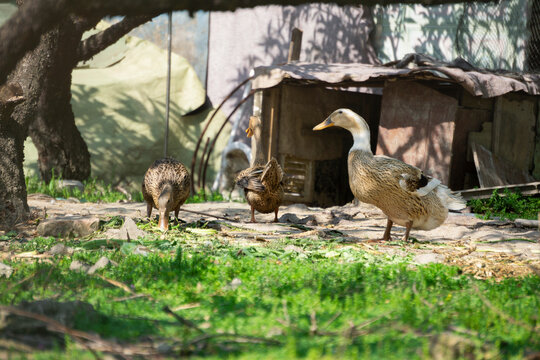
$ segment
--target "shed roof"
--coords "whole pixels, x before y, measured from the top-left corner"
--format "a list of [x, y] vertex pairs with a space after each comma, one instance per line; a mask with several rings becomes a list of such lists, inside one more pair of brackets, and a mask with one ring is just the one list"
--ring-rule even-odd
[[540, 74], [522, 74], [488, 70], [475, 68], [463, 59], [458, 58], [449, 63], [437, 61], [427, 56], [418, 54], [409, 54], [403, 60], [381, 65], [355, 63], [343, 64], [324, 64], [297, 62], [271, 66], [264, 66], [255, 68], [255, 77], [252, 84], [252, 89], [261, 89], [273, 87], [282, 82], [290, 82], [306, 84], [319, 84], [333, 86], [369, 86], [382, 87], [387, 80], [407, 79], [412, 80], [431, 80], [441, 82], [449, 82], [459, 84], [472, 95], [487, 98], [496, 97], [511, 92], [522, 91], [531, 95], [540, 95]]

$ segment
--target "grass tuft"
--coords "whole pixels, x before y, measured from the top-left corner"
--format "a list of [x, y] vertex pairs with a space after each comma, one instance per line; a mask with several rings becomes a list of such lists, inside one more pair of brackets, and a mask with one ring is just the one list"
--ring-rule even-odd
[[472, 212], [482, 215], [485, 220], [493, 217], [497, 217], [501, 219], [506, 219], [513, 220], [517, 218], [530, 219], [537, 219], [540, 211], [540, 196], [524, 196], [518, 192], [514, 192], [504, 188], [503, 192], [504, 196], [499, 195], [498, 191], [494, 189], [492, 196], [487, 199], [475, 199], [469, 200], [468, 204], [471, 208]]

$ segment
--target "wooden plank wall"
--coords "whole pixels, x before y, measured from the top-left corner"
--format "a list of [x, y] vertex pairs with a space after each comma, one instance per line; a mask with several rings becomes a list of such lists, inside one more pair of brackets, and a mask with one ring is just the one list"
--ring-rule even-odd
[[445, 95], [431, 88], [416, 82], [401, 82], [388, 82], [385, 87], [382, 100], [377, 149], [376, 153], [393, 157], [420, 168], [428, 174], [437, 178], [445, 184], [449, 184], [456, 114], [458, 106], [458, 99]]

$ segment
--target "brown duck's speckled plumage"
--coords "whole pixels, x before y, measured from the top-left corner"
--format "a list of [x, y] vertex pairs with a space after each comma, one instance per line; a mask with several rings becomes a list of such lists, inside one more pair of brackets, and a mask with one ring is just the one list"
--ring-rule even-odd
[[165, 186], [170, 185], [172, 189], [170, 197], [170, 201], [165, 210], [167, 218], [170, 211], [174, 211], [177, 218], [180, 206], [184, 204], [190, 193], [190, 176], [188, 170], [181, 162], [169, 157], [157, 160], [149, 167], [145, 174], [142, 186], [143, 197], [147, 203], [147, 215], [150, 216], [152, 208], [159, 209], [159, 198], [162, 193]]
[[[236, 179], [237, 185], [243, 188], [245, 193], [246, 199], [248, 203], [254, 209], [261, 213], [268, 213], [275, 212], [275, 221], [277, 221], [277, 212], [282, 200], [284, 191], [282, 182], [283, 176], [283, 171], [274, 157], [264, 166], [260, 165], [251, 167], [240, 172]], [[253, 215], [251, 220], [254, 221]]]
[[[427, 184], [427, 177], [423, 175], [420, 169], [395, 159], [384, 156], [375, 156], [367, 151], [354, 150], [349, 153], [348, 162], [350, 187], [357, 200], [374, 205], [381, 209], [390, 220], [399, 225], [406, 226], [407, 222], [412, 221], [412, 228], [426, 230], [434, 228], [442, 224], [447, 217], [448, 211], [435, 192], [431, 192], [424, 196], [415, 195], [416, 190]], [[408, 174], [405, 189], [400, 185], [399, 180], [403, 178], [403, 174]]]

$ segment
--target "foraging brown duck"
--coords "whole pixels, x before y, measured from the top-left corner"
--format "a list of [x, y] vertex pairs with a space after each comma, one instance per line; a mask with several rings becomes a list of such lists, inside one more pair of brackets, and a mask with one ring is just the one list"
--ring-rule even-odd
[[244, 189], [246, 199], [251, 208], [251, 222], [256, 222], [254, 215], [255, 210], [263, 214], [274, 212], [275, 216], [274, 222], [278, 222], [277, 214], [282, 201], [284, 191], [282, 183], [283, 175], [283, 171], [274, 157], [264, 166], [260, 165], [251, 167], [240, 172], [236, 179], [236, 184]]
[[313, 130], [320, 130], [333, 126], [339, 126], [351, 132], [354, 142], [348, 157], [349, 184], [355, 197], [360, 201], [377, 206], [388, 217], [386, 229], [382, 240], [390, 240], [390, 233], [393, 223], [407, 227], [402, 240], [408, 240], [411, 229], [430, 230], [440, 226], [447, 218], [448, 210], [460, 210], [467, 206], [459, 194], [455, 194], [438, 180], [427, 176], [419, 169], [396, 159], [381, 155], [373, 155], [370, 146], [370, 131], [367, 122], [360, 116], [349, 109], [337, 109], [326, 120], [313, 128]]
[[172, 158], [168, 157], [155, 161], [146, 172], [143, 180], [142, 189], [143, 196], [147, 204], [147, 216], [151, 217], [152, 208], [158, 209], [159, 213], [159, 227], [164, 231], [168, 229], [169, 213], [174, 210], [176, 219], [178, 217], [179, 209], [189, 196], [191, 183], [189, 172], [183, 164]]

